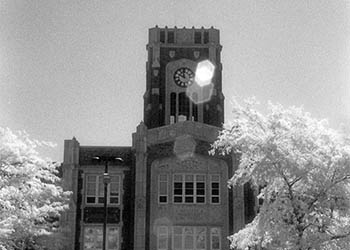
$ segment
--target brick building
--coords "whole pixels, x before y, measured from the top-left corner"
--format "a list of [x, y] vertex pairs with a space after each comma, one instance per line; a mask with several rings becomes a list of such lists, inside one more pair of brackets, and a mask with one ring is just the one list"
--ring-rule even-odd
[[[233, 173], [238, 163], [234, 155], [225, 157], [208, 155], [210, 145], [216, 138], [224, 119], [224, 97], [222, 91], [222, 68], [220, 56], [222, 47], [219, 40], [219, 30], [212, 28], [208, 29], [164, 28], [155, 27], [149, 30], [149, 41], [147, 45], [148, 57], [146, 67], [146, 91], [144, 95], [144, 121], [138, 125], [132, 139], [132, 147], [103, 147], [81, 146], [75, 138], [65, 141], [63, 172], [66, 187], [73, 191], [70, 210], [62, 217], [62, 221], [69, 229], [67, 234], [69, 249], [102, 249], [103, 197], [103, 163], [92, 160], [94, 156], [118, 157], [122, 159], [108, 162], [111, 179], [108, 189], [108, 200], [107, 249], [162, 250], [179, 249], [216, 250], [229, 248], [227, 236], [239, 230], [254, 214], [252, 192], [247, 188], [239, 187], [232, 189], [227, 189], [227, 180]], [[193, 79], [197, 64], [207, 58], [216, 66], [212, 84], [200, 88]]]

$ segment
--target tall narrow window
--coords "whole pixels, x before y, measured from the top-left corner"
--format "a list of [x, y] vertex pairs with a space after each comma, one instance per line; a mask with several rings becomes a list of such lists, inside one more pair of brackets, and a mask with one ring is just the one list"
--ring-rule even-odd
[[201, 44], [202, 42], [202, 33], [200, 31], [196, 31], [195, 34], [194, 40], [195, 44]]
[[93, 176], [88, 175], [87, 177], [86, 175], [86, 203], [90, 203], [93, 204], [97, 202], [96, 200], [97, 196], [96, 192], [97, 188], [96, 186], [97, 184], [97, 176], [95, 175], [91, 175]]
[[168, 176], [165, 174], [160, 174], [158, 177], [158, 195], [159, 199], [158, 202], [161, 203], [167, 203], [168, 201]]
[[190, 111], [189, 108], [189, 100], [185, 92], [183, 92], [179, 94], [179, 114], [178, 119], [179, 121], [183, 121], [188, 120]]
[[160, 32], [160, 41], [161, 43], [165, 43], [165, 32], [166, 31], [162, 30]]
[[168, 35], [167, 40], [168, 43], [174, 43], [175, 38], [174, 33], [174, 31], [168, 31]]
[[196, 178], [196, 203], [205, 203], [205, 176], [203, 175], [197, 175]]
[[192, 175], [185, 175], [185, 203], [194, 203], [194, 176]]
[[193, 93], [192, 96], [192, 101], [193, 99], [192, 106], [192, 121], [198, 121], [198, 105], [196, 104], [198, 101], [198, 97], [197, 93]]
[[193, 250], [194, 248], [194, 228], [192, 227], [184, 227], [184, 249], [187, 250]]
[[204, 44], [208, 44], [209, 42], [209, 31], [204, 31]]
[[182, 227], [173, 227], [173, 246], [174, 250], [182, 250], [183, 248], [183, 243], [182, 236], [183, 238], [182, 231]]
[[218, 175], [211, 175], [211, 203], [216, 204], [220, 203], [220, 176]]
[[157, 239], [157, 249], [160, 250], [167, 250], [168, 248], [168, 227], [166, 226], [160, 226], [159, 228], [158, 226]]
[[111, 181], [109, 185], [109, 202], [112, 204], [119, 204], [120, 198], [120, 176], [111, 176]]
[[181, 175], [174, 175], [174, 194], [173, 199], [174, 197], [174, 203], [182, 203], [183, 201], [183, 176]]
[[176, 104], [177, 106], [176, 99], [176, 93], [171, 93], [170, 96], [170, 124], [172, 124], [176, 122]]
[[195, 243], [195, 249], [200, 250], [205, 250], [206, 248], [206, 228], [204, 227], [198, 227], [196, 228]]
[[220, 250], [221, 248], [221, 235], [220, 228], [211, 228], [210, 234], [211, 250]]

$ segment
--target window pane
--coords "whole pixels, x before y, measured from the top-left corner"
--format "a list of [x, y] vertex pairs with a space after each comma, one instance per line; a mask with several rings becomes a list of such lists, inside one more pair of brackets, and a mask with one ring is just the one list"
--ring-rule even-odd
[[87, 195], [94, 196], [95, 196], [96, 192], [96, 183], [87, 183]]
[[185, 202], [188, 203], [193, 203], [194, 199], [193, 197], [185, 197]]
[[217, 250], [220, 249], [220, 229], [218, 228], [211, 228], [211, 247], [213, 250]]
[[172, 31], [168, 31], [168, 41], [166, 42], [170, 43], [174, 43], [174, 32]]
[[205, 44], [209, 43], [209, 32], [208, 31], [204, 31], [204, 42]]
[[163, 43], [165, 42], [165, 31], [160, 31], [160, 42]]
[[220, 249], [220, 238], [217, 236], [212, 236], [212, 249]]
[[99, 176], [98, 181], [99, 181], [98, 186], [98, 194], [99, 196], [103, 196], [104, 194], [104, 188], [103, 177], [101, 176]]
[[107, 244], [109, 250], [114, 250], [118, 249], [119, 242], [119, 238], [118, 229], [116, 228], [109, 228], [108, 231], [108, 240]]
[[182, 235], [174, 235], [173, 239], [174, 239], [173, 245], [174, 243], [174, 249], [182, 249]]
[[174, 175], [174, 181], [181, 182], [182, 182], [182, 175]]
[[159, 180], [162, 181], [167, 182], [167, 175], [165, 175], [161, 174], [160, 176], [159, 174]]
[[119, 195], [119, 183], [110, 183], [110, 194], [111, 196], [115, 196]]
[[160, 182], [159, 191], [160, 194], [165, 195], [167, 194], [167, 183], [165, 182]]
[[87, 201], [86, 199], [87, 203], [95, 203], [95, 197], [87, 197]]
[[160, 196], [159, 198], [159, 202], [162, 203], [166, 203], [167, 201], [167, 196]]
[[92, 182], [96, 183], [96, 176], [90, 175], [88, 176], [87, 177], [87, 182]]
[[182, 227], [173, 227], [173, 243], [174, 249], [180, 249], [182, 250], [183, 246], [182, 245]]
[[182, 203], [182, 197], [180, 196], [175, 196], [174, 198], [174, 202], [177, 203]]
[[117, 175], [112, 175], [111, 178], [111, 182], [114, 183], [119, 183], [119, 176]]
[[201, 42], [201, 37], [202, 39], [201, 32], [195, 32], [195, 39], [194, 39], [196, 44], [200, 44]]
[[192, 182], [194, 180], [194, 176], [192, 175], [186, 175], [185, 177], [185, 181]]
[[203, 175], [197, 175], [196, 180], [196, 181], [200, 182], [204, 182], [205, 180], [205, 176]]
[[219, 197], [212, 197], [212, 203], [219, 203]]
[[211, 178], [212, 181], [215, 182], [219, 182], [219, 175], [212, 175]]
[[185, 185], [185, 194], [188, 195], [193, 195], [194, 193], [194, 183], [186, 182]]
[[197, 203], [205, 203], [205, 197], [197, 197], [196, 200]]
[[197, 228], [196, 237], [196, 248], [197, 250], [200, 249], [205, 249], [206, 243], [206, 229], [204, 228]]
[[219, 188], [219, 183], [212, 183], [212, 188]]
[[119, 198], [117, 197], [110, 197], [110, 203], [113, 204], [118, 204], [119, 202]]

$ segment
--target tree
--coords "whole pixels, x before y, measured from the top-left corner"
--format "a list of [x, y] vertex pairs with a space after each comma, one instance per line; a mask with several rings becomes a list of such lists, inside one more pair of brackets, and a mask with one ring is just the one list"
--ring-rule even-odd
[[235, 119], [231, 124], [227, 124], [213, 145], [212, 153], [229, 154], [233, 153], [239, 155], [240, 163], [237, 170], [229, 181], [230, 186], [241, 185], [249, 182], [256, 187], [258, 198], [263, 201], [254, 220], [234, 235], [230, 236], [231, 248], [240, 249], [312, 250], [317, 249], [350, 249], [350, 145], [349, 140], [345, 135], [330, 128], [325, 120], [317, 120], [301, 108], [292, 107], [287, 108], [269, 103], [266, 116], [256, 110], [257, 101], [250, 99], [242, 106], [236, 103], [234, 110]]
[[67, 208], [69, 192], [64, 192], [60, 185], [60, 180], [57, 175], [57, 165], [40, 157], [35, 147], [46, 145], [47, 143], [30, 139], [26, 133], [22, 132], [14, 133], [9, 129], [0, 128], [0, 249], [43, 249], [36, 241], [37, 237], [52, 233], [58, 226], [58, 219], [60, 212]]

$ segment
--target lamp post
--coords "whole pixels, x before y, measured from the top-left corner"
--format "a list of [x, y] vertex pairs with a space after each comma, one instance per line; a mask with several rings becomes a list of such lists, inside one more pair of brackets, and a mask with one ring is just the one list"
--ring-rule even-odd
[[107, 250], [106, 247], [106, 233], [107, 229], [108, 213], [107, 199], [108, 197], [107, 192], [108, 194], [108, 185], [111, 181], [111, 178], [108, 171], [108, 165], [110, 161], [118, 160], [119, 161], [123, 162], [123, 159], [118, 157], [110, 156], [96, 156], [92, 158], [100, 161], [104, 161], [105, 165], [104, 174], [103, 173], [104, 193], [104, 211], [103, 230], [103, 235], [102, 250]]

